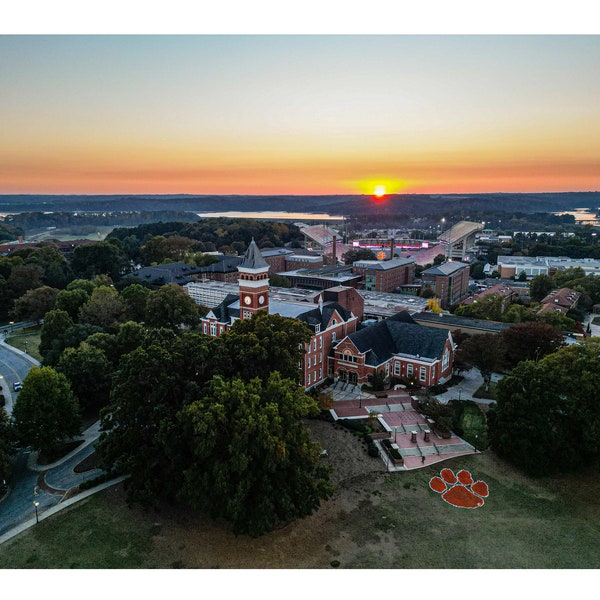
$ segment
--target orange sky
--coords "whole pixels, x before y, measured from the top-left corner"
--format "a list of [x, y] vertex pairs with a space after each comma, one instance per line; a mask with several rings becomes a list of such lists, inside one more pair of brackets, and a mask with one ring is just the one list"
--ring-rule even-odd
[[285, 36], [0, 36], [0, 84], [0, 193], [184, 193], [207, 194], [330, 194], [371, 193], [376, 184], [385, 184], [387, 192], [432, 193], [600, 190], [600, 38], [596, 36]]

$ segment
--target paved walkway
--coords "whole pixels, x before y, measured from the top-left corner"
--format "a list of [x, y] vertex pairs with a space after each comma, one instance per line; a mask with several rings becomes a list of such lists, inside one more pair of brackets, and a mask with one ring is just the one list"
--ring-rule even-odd
[[[471, 400], [479, 404], [486, 405], [492, 404], [495, 401], [478, 398], [474, 398], [473, 394], [483, 383], [483, 379], [478, 369], [473, 368], [468, 371], [462, 373], [463, 379], [460, 384], [450, 387], [447, 392], [434, 396], [442, 403], [446, 403], [451, 400]], [[492, 381], [497, 382], [502, 376], [493, 372], [492, 377]]]
[[447, 439], [439, 436], [431, 430], [432, 421], [414, 409], [411, 396], [405, 389], [387, 390], [387, 398], [377, 398], [371, 394], [360, 393], [355, 389], [353, 398], [348, 398], [349, 393], [347, 387], [341, 394], [339, 388], [329, 388], [334, 398], [334, 404], [330, 412], [335, 419], [368, 417], [370, 413], [375, 412], [380, 423], [390, 434], [390, 439], [402, 457], [404, 465], [400, 466], [393, 466], [380, 442], [376, 441], [383, 461], [388, 471], [404, 471], [428, 466], [451, 458], [476, 452], [475, 448], [461, 438], [453, 434]]

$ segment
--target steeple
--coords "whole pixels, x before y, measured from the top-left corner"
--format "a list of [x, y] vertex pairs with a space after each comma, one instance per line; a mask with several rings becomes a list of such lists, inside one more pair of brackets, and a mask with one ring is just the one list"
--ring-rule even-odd
[[252, 240], [246, 252], [242, 261], [239, 265], [239, 267], [250, 269], [261, 269], [268, 268], [269, 266], [264, 259], [253, 237]]

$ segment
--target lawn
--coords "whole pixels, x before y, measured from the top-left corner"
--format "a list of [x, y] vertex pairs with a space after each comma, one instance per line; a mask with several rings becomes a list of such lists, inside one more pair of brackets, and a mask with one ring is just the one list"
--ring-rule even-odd
[[[600, 483], [596, 474], [534, 480], [523, 476], [489, 452], [459, 458], [420, 470], [390, 474], [382, 472], [376, 459], [369, 459], [357, 438], [326, 423], [317, 423], [317, 438], [325, 437], [333, 467], [344, 457], [337, 452], [341, 449], [362, 472], [358, 474], [342, 464], [333, 472], [337, 492], [317, 513], [257, 539], [233, 535], [225, 523], [215, 522], [181, 509], [165, 508], [159, 513], [128, 507], [121, 487], [110, 488], [47, 520], [0, 546], [0, 568], [287, 568], [597, 568], [600, 551]], [[487, 482], [490, 492], [482, 507], [474, 510], [454, 508], [429, 488], [428, 481], [444, 467], [469, 469], [475, 478]]]
[[24, 329], [17, 330], [15, 334], [7, 338], [6, 342], [11, 345], [24, 352], [26, 351], [32, 357], [41, 362], [42, 358], [39, 352], [40, 338], [40, 327], [32, 327]]

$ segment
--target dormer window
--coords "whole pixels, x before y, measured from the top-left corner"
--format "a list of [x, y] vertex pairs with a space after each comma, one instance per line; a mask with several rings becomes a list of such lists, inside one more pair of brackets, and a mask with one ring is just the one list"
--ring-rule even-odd
[[315, 333], [320, 333], [320, 329], [321, 325], [320, 324], [316, 324], [318, 325], [315, 325]]

